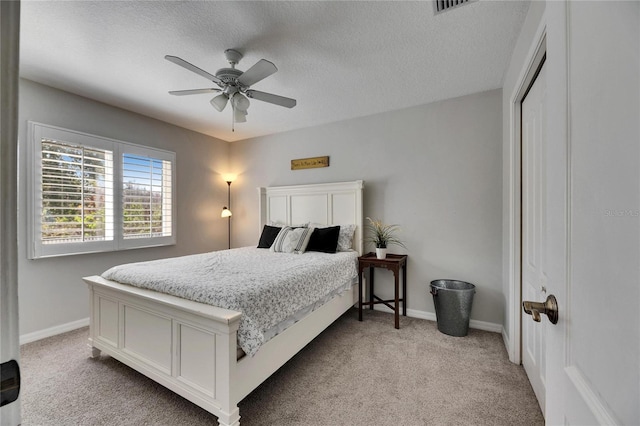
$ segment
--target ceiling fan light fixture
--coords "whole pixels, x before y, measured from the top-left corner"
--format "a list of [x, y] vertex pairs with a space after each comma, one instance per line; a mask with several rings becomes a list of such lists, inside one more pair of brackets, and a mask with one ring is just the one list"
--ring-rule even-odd
[[227, 104], [228, 100], [227, 96], [224, 94], [220, 94], [212, 99], [210, 102], [211, 104], [217, 111], [222, 112]]
[[247, 110], [250, 105], [250, 102], [248, 98], [240, 93], [236, 93], [231, 100], [232, 104], [236, 110], [244, 111], [245, 115]]
[[237, 109], [234, 108], [234, 121], [237, 123], [243, 123], [247, 121], [246, 118], [247, 113], [248, 112]]

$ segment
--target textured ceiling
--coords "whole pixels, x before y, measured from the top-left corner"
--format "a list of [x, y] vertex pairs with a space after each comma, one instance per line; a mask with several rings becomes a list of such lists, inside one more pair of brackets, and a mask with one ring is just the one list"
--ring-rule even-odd
[[[179, 2], [132, 1], [126, 2], [98, 1], [23, 1], [22, 6], [21, 39], [21, 75], [26, 78], [229, 141], [238, 140], [393, 110], [501, 87], [503, 75], [529, 5], [527, 1], [491, 1], [481, 0], [435, 16], [432, 2], [297, 1], [293, 2], [201, 1]], [[166, 54], [178, 56], [211, 73], [227, 65], [223, 51], [232, 47], [245, 55], [238, 68], [245, 71], [262, 57], [274, 62], [280, 71], [254, 85], [254, 89], [297, 99], [298, 105], [291, 110], [252, 99], [246, 123], [237, 124], [232, 134], [230, 108], [218, 113], [209, 103], [211, 94], [177, 97], [167, 94], [169, 90], [215, 87], [213, 83], [163, 59]]]

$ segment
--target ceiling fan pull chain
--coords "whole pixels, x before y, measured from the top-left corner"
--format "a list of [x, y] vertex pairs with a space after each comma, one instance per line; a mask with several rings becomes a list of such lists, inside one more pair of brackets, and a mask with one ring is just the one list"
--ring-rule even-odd
[[233, 106], [233, 102], [231, 103], [232, 109], [232, 132], [235, 132], [235, 127], [234, 129], [235, 123], [235, 107]]

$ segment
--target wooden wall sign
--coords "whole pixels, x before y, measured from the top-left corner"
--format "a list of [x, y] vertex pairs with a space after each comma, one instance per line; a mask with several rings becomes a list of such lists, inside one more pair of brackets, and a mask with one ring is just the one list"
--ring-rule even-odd
[[323, 156], [321, 157], [317, 157], [291, 160], [291, 170], [297, 170], [304, 169], [325, 167], [329, 167], [329, 156]]

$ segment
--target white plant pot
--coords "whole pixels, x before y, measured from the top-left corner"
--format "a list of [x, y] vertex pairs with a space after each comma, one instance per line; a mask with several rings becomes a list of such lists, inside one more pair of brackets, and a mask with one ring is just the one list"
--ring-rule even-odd
[[387, 248], [376, 248], [376, 253], [377, 259], [385, 259], [387, 254]]

